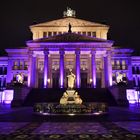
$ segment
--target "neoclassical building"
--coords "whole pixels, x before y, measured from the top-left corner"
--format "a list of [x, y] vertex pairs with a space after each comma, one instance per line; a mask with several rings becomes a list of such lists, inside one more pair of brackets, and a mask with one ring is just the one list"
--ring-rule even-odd
[[68, 8], [64, 13], [64, 17], [60, 19], [54, 20], [48, 22], [37, 24], [30, 26], [31, 31], [33, 36], [33, 40], [26, 41], [27, 46], [22, 48], [5, 49], [9, 56], [0, 57], [0, 86], [3, 87], [13, 84], [17, 82], [17, 75], [20, 74], [23, 79], [23, 84], [29, 87], [54, 88], [67, 88], [67, 75], [71, 69], [76, 76], [75, 88], [81, 88], [91, 87], [98, 88], [109, 87], [116, 84], [121, 80], [131, 85], [136, 86], [140, 85], [140, 56], [132, 56], [133, 49], [128, 49], [121, 47], [113, 46], [114, 42], [110, 40], [107, 40], [107, 34], [110, 26], [85, 20], [79, 19], [75, 16], [76, 12]]

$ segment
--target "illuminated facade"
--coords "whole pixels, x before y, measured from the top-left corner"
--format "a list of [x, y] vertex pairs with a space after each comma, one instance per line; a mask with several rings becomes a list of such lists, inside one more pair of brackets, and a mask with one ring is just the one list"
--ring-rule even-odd
[[30, 29], [33, 35], [33, 40], [27, 42], [27, 47], [10, 49], [5, 49], [8, 55], [7, 57], [0, 57], [0, 85], [1, 87], [10, 85], [15, 83], [17, 74], [21, 74], [23, 77], [24, 84], [30, 87], [61, 88], [67, 87], [67, 81], [66, 76], [69, 72], [70, 68], [76, 74], [75, 88], [86, 87], [108, 87], [117, 84], [117, 79], [118, 75], [122, 75], [125, 82], [132, 84], [136, 86], [140, 85], [140, 57], [132, 56], [131, 55], [133, 51], [132, 49], [124, 49], [119, 47], [113, 46], [113, 41], [107, 40], [107, 35], [109, 28], [109, 26], [80, 19], [75, 17], [76, 12], [68, 8], [64, 13], [64, 18], [47, 22], [30, 26]]

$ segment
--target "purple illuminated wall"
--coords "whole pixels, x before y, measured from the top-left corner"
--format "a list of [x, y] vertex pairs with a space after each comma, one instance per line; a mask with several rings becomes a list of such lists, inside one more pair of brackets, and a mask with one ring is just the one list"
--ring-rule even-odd
[[64, 51], [60, 51], [60, 88], [63, 88], [64, 86]]
[[77, 88], [80, 88], [80, 51], [78, 51], [80, 50], [76, 51], [76, 84]]

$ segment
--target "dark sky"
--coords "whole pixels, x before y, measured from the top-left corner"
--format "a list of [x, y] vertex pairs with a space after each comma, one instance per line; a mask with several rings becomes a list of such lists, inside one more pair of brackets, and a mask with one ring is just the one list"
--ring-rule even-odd
[[71, 8], [76, 11], [76, 17], [79, 18], [92, 21], [94, 22], [105, 23], [111, 27], [108, 34], [108, 39], [115, 41], [115, 44], [124, 47], [129, 47], [134, 48], [140, 51], [140, 13], [140, 6], [136, 0], [9, 0], [5, 1], [1, 3], [0, 14], [1, 20], [0, 24], [1, 26], [0, 35], [0, 45], [1, 49], [3, 48], [18, 47], [25, 46], [25, 41], [30, 40], [31, 38], [31, 33], [29, 29], [29, 26], [36, 22], [38, 23], [61, 18], [63, 17], [63, 11], [66, 10], [67, 6]]

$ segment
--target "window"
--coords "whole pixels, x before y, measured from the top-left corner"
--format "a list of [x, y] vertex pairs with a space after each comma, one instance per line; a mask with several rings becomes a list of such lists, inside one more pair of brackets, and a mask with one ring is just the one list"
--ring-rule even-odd
[[135, 76], [134, 78], [133, 76], [133, 83], [135, 87], [136, 85]]
[[122, 67], [121, 65], [123, 71], [124, 70], [126, 69], [126, 61], [124, 60], [122, 60]]
[[23, 61], [20, 61], [20, 64], [19, 69], [22, 70], [23, 68]]
[[7, 73], [7, 67], [4, 67], [4, 69], [3, 74], [6, 75]]
[[62, 32], [58, 32], [58, 34], [62, 34]]
[[18, 61], [14, 61], [14, 63], [13, 70], [17, 70], [18, 68]]
[[4, 78], [3, 81], [3, 87], [6, 87], [6, 78]]
[[91, 32], [87, 32], [87, 35], [90, 36], [91, 36]]
[[28, 68], [28, 62], [26, 61], [24, 61], [24, 70], [27, 70]]
[[120, 61], [118, 60], [116, 60], [117, 70], [121, 69], [120, 68]]
[[4, 74], [3, 73], [3, 69], [4, 68], [0, 67], [0, 75]]
[[92, 36], [95, 37], [96, 37], [96, 32], [92, 32]]
[[139, 67], [137, 65], [136, 70], [136, 74], [139, 74]]
[[25, 82], [28, 81], [28, 76], [26, 75], [24, 75], [24, 80]]
[[112, 68], [114, 71], [115, 67], [115, 61], [113, 60], [111, 61], [112, 65]]
[[53, 35], [57, 35], [57, 32], [53, 32]]
[[86, 35], [86, 32], [82, 32], [83, 35]]
[[16, 75], [13, 76], [13, 81], [16, 81]]
[[112, 75], [112, 80], [115, 81], [116, 81], [116, 76], [114, 72]]
[[47, 37], [47, 32], [43, 32], [43, 37]]
[[2, 81], [1, 77], [0, 80], [0, 86], [1, 88]]
[[138, 77], [138, 86], [140, 86], [140, 77]]
[[132, 74], [135, 74], [135, 66], [132, 66]]
[[48, 32], [48, 37], [51, 36], [52, 36], [52, 32]]

